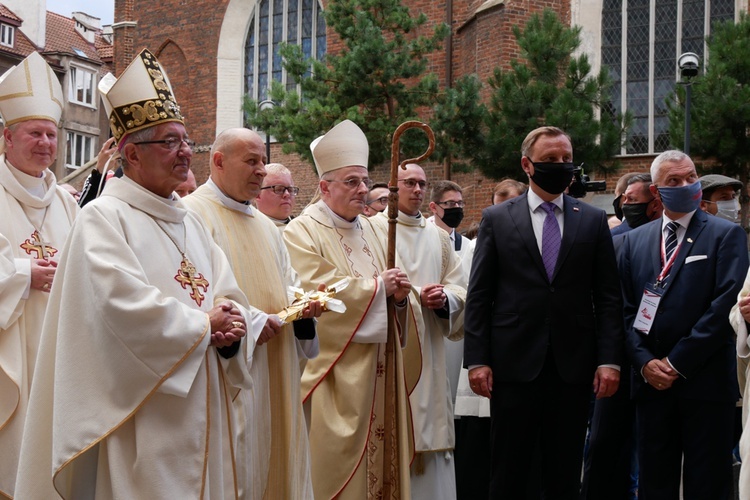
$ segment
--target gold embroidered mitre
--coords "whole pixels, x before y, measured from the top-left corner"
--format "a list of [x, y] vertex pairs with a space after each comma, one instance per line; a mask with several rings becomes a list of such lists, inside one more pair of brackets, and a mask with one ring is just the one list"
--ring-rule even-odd
[[166, 122], [177, 122], [184, 123], [180, 110], [172, 91], [172, 87], [166, 73], [154, 55], [144, 48], [117, 79], [109, 73], [100, 82], [98, 87], [107, 114], [112, 132], [118, 144], [125, 135]]
[[368, 164], [369, 148], [367, 139], [363, 131], [353, 122], [349, 120], [344, 120], [323, 136], [317, 138], [311, 143], [310, 147], [315, 163], [316, 168], [319, 176], [331, 171], [350, 166], [361, 166], [367, 168]]
[[63, 95], [60, 83], [54, 72], [38, 52], [33, 52], [18, 65], [13, 67], [0, 76], [0, 112], [6, 127], [22, 121], [37, 119], [49, 120], [58, 125], [63, 112]]

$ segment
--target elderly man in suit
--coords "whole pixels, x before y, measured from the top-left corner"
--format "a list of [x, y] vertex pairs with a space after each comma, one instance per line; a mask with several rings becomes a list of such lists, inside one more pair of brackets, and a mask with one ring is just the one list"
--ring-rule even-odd
[[529, 133], [522, 145], [521, 165], [529, 178], [530, 191], [520, 197], [485, 209], [477, 240], [465, 312], [465, 366], [470, 369], [469, 380], [474, 392], [491, 398], [492, 476], [490, 498], [525, 498], [534, 451], [533, 443], [539, 440], [542, 460], [542, 488], [545, 498], [577, 499], [592, 380], [597, 397], [609, 397], [617, 390], [623, 342], [620, 287], [611, 236], [604, 212], [563, 194], [573, 177], [573, 155], [570, 137], [557, 127], [541, 127]]
[[746, 234], [740, 226], [698, 210], [701, 199], [701, 186], [692, 160], [681, 151], [665, 151], [651, 165], [652, 192], [664, 205], [664, 216], [627, 234], [619, 255], [619, 264], [623, 284], [624, 312], [628, 352], [636, 374], [633, 389], [636, 405], [640, 470], [639, 499], [678, 499], [680, 492], [680, 478], [682, 472], [684, 497], [698, 499], [727, 499], [730, 487], [734, 408], [738, 395], [733, 332], [728, 317], [742, 284], [748, 265]]

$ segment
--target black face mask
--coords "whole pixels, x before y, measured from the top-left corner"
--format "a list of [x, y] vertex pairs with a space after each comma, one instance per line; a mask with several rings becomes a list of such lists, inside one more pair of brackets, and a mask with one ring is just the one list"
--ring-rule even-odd
[[574, 173], [574, 164], [571, 162], [562, 163], [546, 162], [533, 162], [529, 159], [534, 167], [534, 174], [531, 178], [541, 189], [548, 193], [557, 195], [565, 191], [571, 183]]
[[647, 223], [651, 220], [647, 214], [648, 205], [652, 202], [645, 202], [647, 203], [627, 204], [622, 205], [622, 211], [627, 222], [630, 228], [636, 228]]
[[455, 228], [459, 226], [463, 219], [464, 215], [463, 208], [459, 207], [454, 208], [448, 208], [444, 209], [444, 215], [440, 218], [447, 226], [451, 228]]
[[624, 216], [624, 212], [622, 207], [621, 204], [622, 194], [614, 199], [612, 204], [614, 209], [615, 216], [620, 220], [622, 221]]

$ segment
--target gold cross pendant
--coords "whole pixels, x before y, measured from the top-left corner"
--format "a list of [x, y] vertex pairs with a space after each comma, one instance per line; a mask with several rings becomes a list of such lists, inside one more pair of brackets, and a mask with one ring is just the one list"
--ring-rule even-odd
[[58, 252], [49, 242], [45, 242], [37, 230], [32, 233], [32, 236], [19, 246], [27, 252], [30, 256], [32, 252], [36, 252], [36, 259], [48, 259], [53, 256]]
[[190, 296], [196, 303], [199, 307], [201, 305], [205, 297], [200, 290], [202, 288], [204, 292], [208, 289], [209, 283], [203, 276], [202, 274], [196, 272], [195, 266], [189, 261], [187, 257], [183, 255], [183, 257], [180, 268], [174, 278], [182, 287], [184, 289], [191, 288]]

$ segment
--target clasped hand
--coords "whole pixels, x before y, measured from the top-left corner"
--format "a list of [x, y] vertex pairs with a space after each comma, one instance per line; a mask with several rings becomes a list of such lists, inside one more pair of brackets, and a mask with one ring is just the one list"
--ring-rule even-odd
[[215, 306], [208, 312], [211, 329], [211, 340], [210, 345], [217, 347], [227, 347], [240, 340], [246, 335], [246, 326], [244, 317], [236, 306], [231, 301], [226, 301]]

